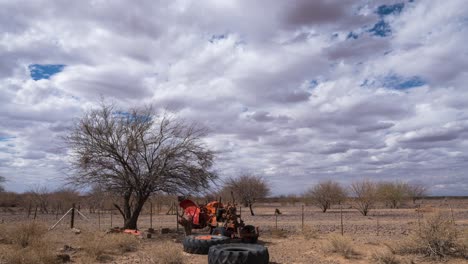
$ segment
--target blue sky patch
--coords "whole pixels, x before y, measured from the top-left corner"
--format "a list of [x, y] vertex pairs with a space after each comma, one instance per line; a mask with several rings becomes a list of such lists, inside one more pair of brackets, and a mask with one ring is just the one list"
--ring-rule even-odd
[[6, 136], [0, 136], [0, 142], [5, 142], [10, 140], [16, 137]]
[[383, 79], [383, 86], [387, 88], [400, 90], [404, 90], [422, 86], [428, 83], [418, 76], [414, 76], [407, 78], [401, 77], [403, 76], [393, 75], [389, 75], [384, 78]]
[[66, 65], [60, 64], [32, 64], [28, 66], [30, 73], [31, 78], [36, 81], [39, 80], [44, 79], [48, 79], [52, 76], [62, 71]]
[[383, 20], [381, 20], [375, 24], [373, 28], [369, 30], [373, 35], [381, 37], [385, 37], [391, 35], [391, 28], [389, 24]]
[[404, 3], [396, 3], [398, 4], [388, 5], [382, 5], [378, 7], [376, 13], [381, 17], [393, 14], [397, 14], [396, 15], [400, 14], [404, 7]]

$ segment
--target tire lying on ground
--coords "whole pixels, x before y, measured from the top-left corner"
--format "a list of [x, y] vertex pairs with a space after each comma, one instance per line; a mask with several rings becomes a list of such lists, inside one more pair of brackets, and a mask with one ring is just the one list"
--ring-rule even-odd
[[224, 264], [229, 263], [236, 264], [269, 264], [269, 256], [268, 249], [262, 245], [254, 244], [248, 244], [234, 243], [232, 244], [226, 244], [218, 245], [214, 246], [209, 249], [208, 258], [208, 264]]
[[208, 254], [209, 249], [211, 246], [229, 243], [230, 239], [229, 237], [214, 235], [191, 235], [185, 237], [183, 241], [183, 250], [188, 253], [197, 254]]

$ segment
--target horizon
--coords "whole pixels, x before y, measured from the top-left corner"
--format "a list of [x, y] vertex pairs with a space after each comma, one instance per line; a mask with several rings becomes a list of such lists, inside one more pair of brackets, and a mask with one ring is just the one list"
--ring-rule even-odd
[[70, 3], [45, 1], [19, 1], [0, 2], [0, 83], [0, 173], [7, 181], [2, 184], [7, 191], [21, 193], [39, 187], [46, 187], [52, 191], [62, 186], [67, 167], [68, 154], [60, 139], [86, 110], [97, 106], [102, 98], [113, 102], [122, 110], [143, 105], [153, 105], [157, 111], [170, 111], [179, 117], [207, 128], [209, 132], [203, 142], [217, 154], [213, 168], [222, 179], [248, 173], [266, 178], [275, 196], [301, 193], [318, 182], [330, 179], [346, 186], [355, 181], [366, 178], [376, 181], [400, 181], [427, 186], [431, 196], [467, 196], [468, 189], [468, 51], [465, 46], [468, 39], [468, 6], [464, 0], [449, 1], [379, 0], [375, 1], [299, 0], [272, 3], [268, 1], [171, 1], [160, 3], [145, 1], [130, 5], [126, 2], [81, 1]]

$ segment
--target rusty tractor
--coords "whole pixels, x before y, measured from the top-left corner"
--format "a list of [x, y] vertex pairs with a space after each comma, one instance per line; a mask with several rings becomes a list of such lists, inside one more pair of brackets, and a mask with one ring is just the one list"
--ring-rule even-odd
[[237, 214], [237, 207], [235, 202], [229, 202], [225, 205], [220, 202], [222, 201], [213, 201], [203, 205], [198, 205], [190, 199], [181, 199], [179, 204], [182, 209], [183, 207], [183, 213], [178, 221], [184, 228], [186, 235], [190, 235], [193, 228], [194, 229], [202, 229], [208, 227], [211, 235], [217, 235], [229, 237], [233, 239], [239, 240], [244, 243], [256, 243], [259, 236], [259, 232], [258, 228], [251, 225], [246, 225], [242, 219], [240, 214]]

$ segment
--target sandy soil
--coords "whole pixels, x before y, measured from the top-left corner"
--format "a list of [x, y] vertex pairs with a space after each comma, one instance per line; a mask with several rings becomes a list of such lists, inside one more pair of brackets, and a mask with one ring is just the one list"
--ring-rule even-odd
[[[242, 210], [242, 217], [246, 223], [259, 226], [262, 233], [259, 242], [268, 248], [270, 255], [270, 263], [368, 263], [373, 263], [371, 256], [375, 251], [388, 250], [387, 245], [395, 245], [417, 229], [419, 221], [432, 212], [439, 210], [454, 220], [461, 233], [468, 229], [468, 200], [432, 200], [423, 202], [421, 206], [423, 210], [419, 214], [414, 208], [396, 209], [379, 209], [371, 211], [369, 215], [365, 217], [361, 215], [354, 209], [344, 206], [343, 213], [344, 232], [352, 241], [353, 246], [359, 255], [346, 259], [336, 254], [327, 252], [327, 245], [329, 237], [334, 233], [340, 233], [340, 209], [335, 207], [323, 214], [317, 207], [309, 206], [304, 206], [304, 225], [302, 221], [302, 205], [261, 204], [255, 208], [256, 216], [250, 216], [246, 210]], [[162, 243], [176, 249], [175, 254], [179, 254], [186, 263], [207, 263], [207, 256], [188, 254], [182, 251], [181, 241], [183, 237], [181, 227], [177, 233], [175, 221], [177, 216], [160, 214], [153, 216], [152, 222], [148, 214], [140, 217], [139, 225], [141, 230], [146, 230], [151, 226], [156, 229], [165, 228], [171, 228], [171, 233], [163, 235], [157, 235], [150, 239], [142, 239], [138, 252], [132, 252], [119, 256], [115, 256], [107, 263], [157, 263], [158, 256], [154, 256], [155, 248]], [[83, 212], [91, 220], [76, 218], [76, 227], [103, 232], [111, 226], [111, 218], [109, 213], [104, 213], [100, 215]], [[59, 248], [68, 245], [74, 246], [78, 240], [77, 235], [72, 234], [69, 230], [69, 220], [65, 217], [65, 221], [49, 232], [55, 247]], [[24, 212], [6, 210], [0, 213], [0, 219], [5, 225], [28, 220]], [[439, 262], [415, 255], [397, 256], [401, 263], [439, 263]], [[37, 221], [43, 221], [49, 226], [55, 223], [59, 215], [38, 215]], [[306, 238], [302, 231], [303, 224], [307, 230], [315, 230], [315, 238]], [[465, 259], [450, 259], [443, 262], [448, 264], [468, 263]], [[121, 219], [117, 214], [112, 216], [112, 226], [119, 226]], [[72, 260], [80, 264], [80, 253], [72, 254]], [[277, 207], [283, 214], [275, 217], [274, 212]], [[207, 230], [197, 230], [202, 235]]]

